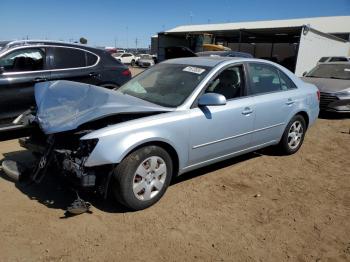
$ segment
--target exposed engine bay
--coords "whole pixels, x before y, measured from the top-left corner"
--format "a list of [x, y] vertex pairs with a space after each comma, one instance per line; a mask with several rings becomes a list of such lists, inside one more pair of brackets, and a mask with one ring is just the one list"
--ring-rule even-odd
[[14, 163], [5, 162], [5, 171], [11, 172], [12, 168], [12, 178], [16, 180], [28, 180], [32, 182], [39, 183], [43, 180], [46, 175], [53, 173], [60, 176], [70, 183], [73, 190], [77, 192], [77, 198], [67, 210], [72, 213], [76, 214], [88, 211], [90, 204], [84, 201], [79, 197], [78, 192], [82, 190], [94, 192], [100, 194], [102, 197], [107, 198], [109, 185], [113, 174], [113, 164], [94, 167], [85, 167], [84, 164], [90, 154], [98, 142], [98, 139], [84, 140], [80, 140], [81, 137], [95, 130], [115, 124], [151, 115], [157, 113], [122, 114], [118, 114], [114, 116], [110, 116], [86, 123], [85, 123], [75, 130], [46, 135], [40, 128], [35, 117], [35, 111], [28, 111], [15, 121], [32, 126], [32, 136], [19, 139], [20, 145], [33, 153], [35, 160], [30, 167], [24, 168], [20, 163], [16, 163], [16, 170], [14, 170]]

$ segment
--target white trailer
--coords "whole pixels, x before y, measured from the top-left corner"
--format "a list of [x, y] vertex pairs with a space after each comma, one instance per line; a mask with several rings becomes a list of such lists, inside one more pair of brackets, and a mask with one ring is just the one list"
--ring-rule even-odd
[[299, 76], [313, 68], [322, 56], [349, 56], [350, 46], [349, 42], [333, 35], [324, 33], [316, 30], [307, 25], [302, 26], [271, 28], [263, 28], [253, 29], [255, 28], [216, 31], [212, 27], [211, 31], [193, 32], [188, 32], [173, 30], [165, 32], [159, 33], [157, 38], [158, 58], [159, 62], [171, 57], [166, 55], [168, 47], [185, 47], [195, 52], [197, 51], [204, 38], [198, 37], [201, 33], [204, 35], [211, 34], [212, 44], [222, 44], [230, 48], [234, 51], [246, 52], [252, 54], [254, 57], [274, 61], [284, 66]]
[[326, 34], [306, 26], [303, 29], [300, 38], [299, 48], [296, 63], [295, 75], [302, 76], [303, 73], [308, 71], [312, 69], [317, 63], [321, 57], [337, 56], [341, 56], [348, 57], [350, 48], [350, 43], [345, 41], [330, 34]]

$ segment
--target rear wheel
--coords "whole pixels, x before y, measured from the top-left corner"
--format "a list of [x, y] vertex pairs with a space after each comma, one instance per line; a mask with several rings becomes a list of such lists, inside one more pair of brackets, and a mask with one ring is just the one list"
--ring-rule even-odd
[[295, 115], [288, 124], [285, 130], [279, 145], [283, 153], [289, 155], [289, 154], [293, 154], [298, 151], [301, 146], [303, 142], [306, 130], [306, 126], [305, 119], [300, 115]]
[[163, 148], [156, 146], [146, 146], [133, 152], [124, 159], [114, 170], [115, 177], [114, 181], [113, 190], [115, 196], [118, 202], [132, 210], [139, 210], [144, 209], [154, 204], [162, 197], [170, 183], [172, 174], [172, 162], [170, 156]]
[[135, 60], [132, 60], [131, 62], [131, 66], [134, 67], [135, 67], [136, 63]]

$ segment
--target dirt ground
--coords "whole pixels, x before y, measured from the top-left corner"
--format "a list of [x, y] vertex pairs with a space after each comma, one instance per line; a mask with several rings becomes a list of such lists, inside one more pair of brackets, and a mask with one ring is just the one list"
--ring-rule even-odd
[[[71, 217], [64, 217], [64, 209], [74, 198], [73, 193], [59, 187], [56, 180], [50, 176], [40, 185], [15, 184], [4, 177], [0, 177], [0, 261], [301, 261], [350, 261], [350, 119], [331, 118], [319, 120], [308, 132], [301, 150], [293, 156], [280, 156], [269, 149], [246, 155], [186, 174], [174, 180], [164, 197], [154, 207], [138, 212], [128, 212], [110, 200], [106, 202], [94, 195], [83, 196], [93, 204], [92, 213]], [[25, 160], [31, 156], [19, 147], [16, 140], [0, 142], [0, 160], [4, 157]]]

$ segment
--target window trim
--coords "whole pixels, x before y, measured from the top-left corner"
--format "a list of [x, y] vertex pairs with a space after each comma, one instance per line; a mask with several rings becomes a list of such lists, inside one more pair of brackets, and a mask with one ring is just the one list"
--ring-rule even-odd
[[[75, 49], [90, 53], [94, 55], [98, 58], [95, 64], [90, 66], [80, 67], [71, 68], [55, 69], [49, 69], [33, 71], [15, 72], [5, 72], [1, 75], [3, 76], [7, 76], [23, 74], [31, 74], [35, 73], [54, 72], [60, 71], [75, 70], [79, 70], [83, 69], [92, 68], [98, 65], [101, 59], [100, 56], [95, 53], [88, 50], [82, 48], [66, 46], [58, 45], [29, 45], [25, 46], [21, 46], [14, 48], [12, 48], [8, 50], [2, 54], [0, 59], [4, 56], [11, 52], [19, 49], [36, 48], [46, 48], [46, 57], [49, 57], [48, 54], [49, 52], [51, 57], [52, 53], [51, 52], [51, 47], [55, 47], [68, 48]], [[51, 68], [51, 58], [50, 56], [50, 65]], [[48, 61], [46, 58], [46, 62]]]
[[237, 62], [235, 63], [226, 65], [221, 68], [208, 80], [204, 86], [201, 91], [194, 100], [190, 108], [190, 109], [197, 108], [198, 108], [198, 101], [201, 96], [205, 93], [205, 91], [216, 77], [220, 74], [225, 70], [231, 67], [240, 66], [241, 66], [243, 70], [244, 84], [244, 91], [242, 96], [235, 98], [228, 99], [226, 100], [227, 102], [232, 101], [239, 99], [243, 99], [248, 97], [249, 96], [247, 91], [249, 90], [249, 85], [247, 76], [249, 75], [247, 73], [246, 62]]
[[291, 91], [297, 89], [297, 87], [294, 82], [285, 74], [288, 78], [292, 81], [296, 88], [284, 90], [281, 87], [280, 90], [273, 91], [261, 93], [253, 94], [252, 95], [250, 87], [251, 83], [250, 84], [251, 80], [250, 75], [251, 77], [251, 72], [249, 69], [249, 65], [252, 64], [261, 64], [276, 69], [277, 73], [280, 83], [281, 83], [279, 71], [283, 71], [281, 70], [275, 66], [267, 63], [256, 61], [252, 62], [247, 62], [247, 70], [249, 81], [249, 91], [247, 96], [251, 97], [263, 95], [270, 94], [274, 93]]

